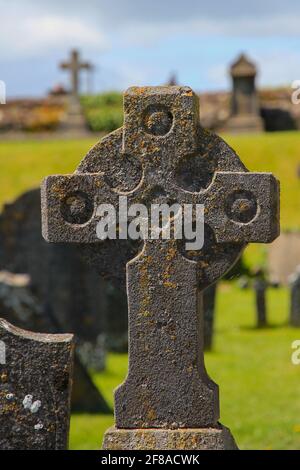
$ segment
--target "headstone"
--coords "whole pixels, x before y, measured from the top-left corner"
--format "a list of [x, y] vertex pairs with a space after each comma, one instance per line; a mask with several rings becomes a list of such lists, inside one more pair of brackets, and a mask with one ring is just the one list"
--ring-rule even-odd
[[[22, 330], [13, 326], [4, 320], [0, 318], [0, 339], [2, 346], [2, 360], [0, 366], [0, 450], [62, 450], [67, 448], [69, 427], [72, 366], [74, 344], [72, 335], [59, 335], [39, 334]], [[3, 344], [5, 349], [5, 354], [3, 357]]]
[[[80, 357], [86, 367], [93, 367], [99, 370], [104, 368], [106, 355], [104, 346], [105, 334], [106, 291], [106, 284], [82, 259], [76, 246], [64, 245], [48, 245], [41, 236], [40, 189], [34, 189], [24, 193], [11, 204], [6, 204], [0, 216], [0, 269], [17, 274], [27, 273], [30, 277], [31, 285], [45, 315], [53, 320], [61, 332], [70, 332], [76, 334], [77, 350]], [[33, 329], [27, 325], [16, 325], [28, 329]]]
[[294, 273], [289, 277], [290, 291], [290, 325], [294, 327], [300, 327], [300, 264]]
[[80, 59], [79, 51], [75, 49], [71, 51], [71, 56], [69, 62], [63, 62], [59, 65], [62, 70], [66, 70], [70, 72], [71, 84], [71, 88], [70, 90], [72, 95], [78, 97], [79, 95], [80, 83], [79, 79], [80, 71], [84, 70], [91, 71], [92, 67], [91, 63], [87, 62], [82, 62]]
[[257, 328], [262, 328], [267, 326], [267, 320], [266, 297], [266, 292], [268, 285], [268, 283], [264, 277], [263, 273], [264, 272], [260, 271], [256, 273], [256, 277], [253, 283], [253, 286], [255, 294], [255, 299], [257, 319]]
[[[27, 330], [44, 333], [58, 333], [61, 329], [57, 320], [46, 314], [41, 304], [32, 291], [30, 276], [27, 274], [15, 274], [4, 271], [0, 271], [0, 308], [1, 316], [10, 323]], [[71, 408], [73, 412], [98, 413], [112, 413], [110, 408], [96, 387], [87, 371], [83, 365], [77, 353], [75, 351], [74, 358], [73, 382], [72, 393]]]
[[[218, 387], [206, 374], [203, 355], [203, 290], [218, 280], [235, 262], [248, 242], [271, 242], [278, 234], [278, 183], [270, 173], [249, 173], [234, 152], [223, 140], [200, 127], [197, 97], [189, 87], [132, 87], [124, 95], [124, 127], [105, 137], [88, 153], [74, 174], [49, 176], [42, 184], [42, 201], [43, 235], [49, 242], [79, 243], [84, 247], [85, 255], [100, 271], [127, 283], [129, 326], [129, 371], [125, 382], [115, 391], [115, 410], [116, 426], [105, 433], [103, 448], [108, 449], [212, 449], [236, 448], [229, 430], [218, 423], [219, 415]], [[145, 239], [143, 243], [134, 246], [125, 239], [99, 241], [96, 230], [99, 220], [97, 208], [100, 203], [111, 203], [122, 216], [119, 206], [119, 196], [126, 193], [128, 208], [134, 203], [142, 203], [148, 207], [155, 203], [204, 204], [205, 222], [204, 245], [200, 251], [185, 250], [184, 240], [168, 239]]]
[[300, 231], [294, 231], [292, 232], [282, 232], [278, 238], [268, 248], [268, 271], [271, 282], [278, 282], [283, 285], [289, 285], [289, 276], [293, 274], [296, 270], [298, 265], [300, 265]]
[[60, 64], [60, 68], [70, 72], [71, 82], [70, 94], [67, 98], [67, 108], [60, 125], [60, 130], [66, 133], [77, 134], [84, 134], [88, 132], [86, 121], [80, 102], [79, 98], [80, 82], [79, 78], [81, 70], [92, 71], [92, 64], [88, 62], [81, 62], [78, 50], [72, 50], [69, 62], [64, 62]]
[[215, 303], [216, 299], [217, 283], [215, 283], [204, 290], [203, 295], [203, 300], [204, 322], [204, 349], [208, 351], [212, 349], [213, 343], [214, 324], [215, 316]]
[[255, 81], [257, 71], [255, 65], [242, 53], [235, 62], [231, 66], [230, 71], [232, 82], [231, 115], [226, 124], [226, 131], [241, 132], [255, 132], [262, 131], [264, 128], [260, 112], [256, 90]]

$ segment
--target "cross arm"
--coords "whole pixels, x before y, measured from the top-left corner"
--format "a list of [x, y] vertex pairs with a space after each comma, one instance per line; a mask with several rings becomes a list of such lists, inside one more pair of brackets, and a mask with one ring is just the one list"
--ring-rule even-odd
[[217, 242], [222, 243], [230, 242], [237, 243], [244, 243], [255, 242], [268, 243], [273, 241], [279, 234], [279, 183], [273, 175], [268, 173], [226, 172], [216, 172], [214, 180], [207, 192], [204, 203], [205, 209], [206, 221], [214, 230]]
[[42, 234], [46, 241], [51, 242], [59, 242], [90, 243], [99, 242], [96, 232], [96, 225], [99, 219], [96, 216], [96, 209], [98, 204], [112, 204], [117, 208], [117, 196], [103, 180], [102, 174], [87, 174], [53, 175], [48, 177], [42, 182], [41, 189], [42, 219]]

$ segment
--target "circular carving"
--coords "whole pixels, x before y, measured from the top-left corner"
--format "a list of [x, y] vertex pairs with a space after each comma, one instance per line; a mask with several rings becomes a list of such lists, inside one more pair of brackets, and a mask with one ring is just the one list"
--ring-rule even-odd
[[170, 130], [172, 126], [173, 122], [173, 117], [172, 113], [168, 109], [168, 108], [162, 105], [153, 105], [148, 107], [146, 111], [144, 116], [143, 123], [145, 129], [147, 133], [157, 136], [162, 136], [167, 134]]
[[227, 201], [226, 208], [226, 212], [229, 218], [234, 221], [240, 223], [248, 223], [253, 220], [257, 213], [258, 208], [256, 199], [252, 193], [248, 191], [236, 191], [231, 193]]
[[198, 192], [207, 188], [210, 184], [212, 180], [214, 173], [214, 162], [206, 156], [196, 155], [191, 155], [184, 158], [177, 167], [175, 176], [178, 186], [187, 191], [192, 192]]
[[81, 191], [74, 191], [66, 196], [61, 203], [61, 213], [64, 220], [72, 224], [83, 224], [87, 222], [92, 216], [94, 208], [92, 201], [89, 196], [85, 193]]

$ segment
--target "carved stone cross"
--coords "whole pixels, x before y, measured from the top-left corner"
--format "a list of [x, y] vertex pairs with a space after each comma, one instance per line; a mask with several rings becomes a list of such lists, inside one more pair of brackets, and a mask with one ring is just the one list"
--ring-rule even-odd
[[[189, 87], [134, 87], [126, 91], [124, 98], [124, 126], [106, 137], [90, 151], [72, 175], [47, 177], [42, 186], [43, 236], [50, 242], [68, 242], [82, 244], [87, 260], [98, 266], [99, 272], [123, 282], [126, 268], [129, 320], [129, 371], [126, 380], [115, 392], [115, 406], [116, 428], [106, 434], [104, 448], [116, 448], [221, 448], [233, 446], [230, 436], [218, 423], [219, 413], [218, 387], [210, 379], [205, 370], [203, 355], [202, 290], [216, 281], [232, 266], [248, 242], [271, 242], [278, 234], [278, 183], [271, 174], [248, 172], [235, 153], [222, 139], [201, 128], [199, 122], [198, 99]], [[98, 219], [96, 209], [100, 203], [109, 203], [118, 208], [120, 194], [127, 196], [128, 204], [143, 203], [148, 207], [154, 203], [204, 204], [205, 235], [203, 248], [199, 251], [185, 251], [184, 240], [145, 240], [141, 246], [125, 240], [99, 241], [96, 234]]]
[[74, 96], [78, 96], [79, 90], [79, 76], [80, 70], [91, 70], [92, 66], [89, 62], [81, 62], [79, 58], [79, 52], [76, 50], [72, 50], [71, 53], [71, 57], [69, 62], [64, 62], [60, 64], [60, 68], [64, 70], [68, 70], [70, 71], [71, 79], [71, 91]]

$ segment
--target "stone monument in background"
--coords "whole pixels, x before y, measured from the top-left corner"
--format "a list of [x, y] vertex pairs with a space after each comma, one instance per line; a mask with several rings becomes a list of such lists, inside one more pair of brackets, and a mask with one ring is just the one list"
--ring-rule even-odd
[[88, 132], [86, 121], [79, 99], [80, 83], [80, 72], [84, 70], [91, 72], [93, 67], [91, 63], [82, 61], [81, 62], [79, 52], [75, 49], [71, 51], [71, 56], [69, 62], [62, 62], [59, 67], [63, 70], [69, 71], [70, 75], [70, 81], [71, 85], [68, 96], [67, 95], [66, 111], [60, 125], [60, 131], [67, 133], [78, 135], [84, 134]]
[[245, 54], [241, 54], [235, 62], [230, 66], [230, 73], [232, 80], [231, 113], [231, 115], [226, 124], [225, 131], [232, 132], [256, 132], [263, 131], [264, 127], [262, 118], [261, 118], [255, 82], [257, 71], [255, 64], [248, 59]]

